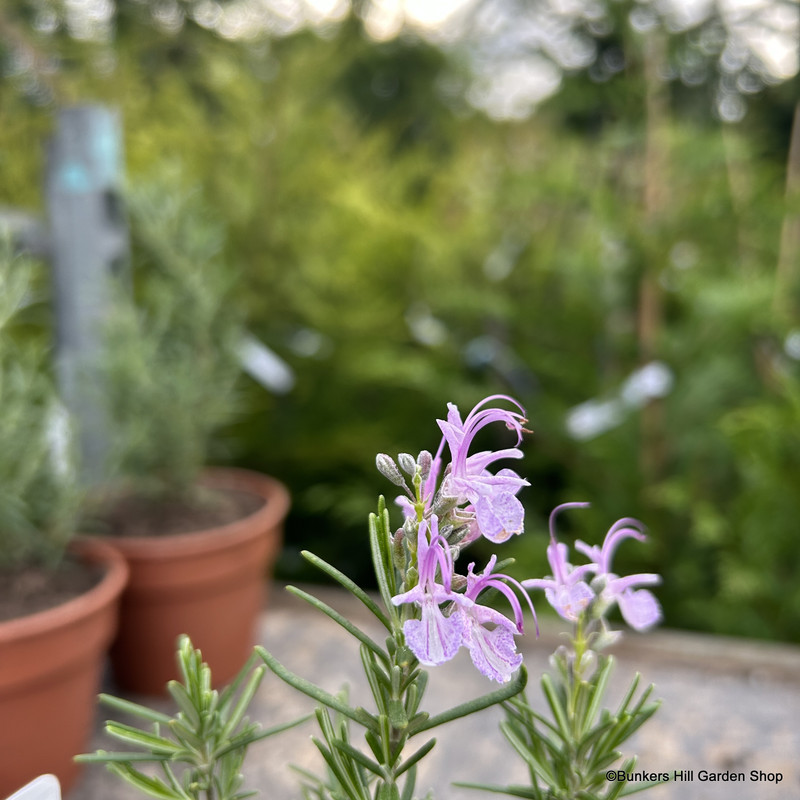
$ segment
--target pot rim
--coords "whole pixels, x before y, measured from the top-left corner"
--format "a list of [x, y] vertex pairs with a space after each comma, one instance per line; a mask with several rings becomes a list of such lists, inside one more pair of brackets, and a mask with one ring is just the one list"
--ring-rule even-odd
[[240, 541], [261, 535], [264, 531], [278, 528], [288, 512], [290, 505], [290, 494], [285, 485], [273, 477], [255, 471], [239, 468], [215, 467], [204, 469], [200, 479], [203, 484], [217, 487], [234, 489], [260, 496], [264, 501], [263, 505], [248, 515], [223, 525], [186, 532], [155, 536], [127, 536], [117, 537], [110, 535], [95, 537], [118, 549], [127, 559], [148, 558], [161, 556], [190, 556], [209, 551], [226, 549], [237, 546]]
[[82, 594], [51, 608], [0, 622], [0, 646], [20, 639], [38, 636], [90, 616], [118, 599], [127, 584], [129, 573], [129, 568], [123, 556], [111, 546], [98, 538], [77, 535], [69, 542], [68, 551], [91, 563], [106, 566], [106, 572], [97, 584]]

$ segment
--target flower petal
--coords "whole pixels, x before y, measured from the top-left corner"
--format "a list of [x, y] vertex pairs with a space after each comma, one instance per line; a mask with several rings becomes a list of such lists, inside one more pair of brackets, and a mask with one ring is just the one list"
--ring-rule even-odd
[[660, 606], [654, 595], [648, 590], [637, 590], [627, 589], [617, 596], [617, 600], [621, 614], [628, 625], [638, 631], [643, 631], [653, 626], [661, 620], [662, 614]]
[[474, 665], [483, 675], [501, 683], [507, 683], [513, 674], [519, 667], [522, 662], [522, 655], [516, 652], [516, 645], [514, 637], [506, 627], [500, 626], [490, 630], [476, 623], [468, 626], [466, 641]]
[[420, 620], [406, 620], [403, 630], [407, 644], [419, 661], [424, 665], [435, 666], [452, 659], [460, 647], [463, 635], [463, 624], [459, 614], [455, 614], [448, 618], [444, 616], [438, 606], [431, 601], [422, 604]]
[[571, 585], [560, 584], [553, 588], [546, 588], [545, 593], [548, 601], [561, 617], [569, 621], [575, 622], [581, 614], [594, 599], [595, 594], [586, 583], [580, 581]]
[[524, 526], [524, 509], [519, 500], [510, 493], [503, 492], [498, 494], [486, 494], [479, 497], [474, 505], [478, 526], [483, 536], [496, 544], [507, 540], [513, 535], [522, 533]]

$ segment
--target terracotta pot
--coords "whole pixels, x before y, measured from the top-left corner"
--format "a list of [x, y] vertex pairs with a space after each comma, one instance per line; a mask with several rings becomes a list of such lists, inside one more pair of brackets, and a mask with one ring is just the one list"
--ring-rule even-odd
[[69, 549], [88, 563], [105, 565], [106, 572], [100, 583], [84, 594], [55, 608], [0, 623], [0, 797], [5, 797], [42, 773], [55, 773], [66, 792], [77, 777], [78, 769], [72, 757], [88, 747], [95, 715], [96, 699], [106, 653], [116, 630], [118, 601], [129, 573], [124, 559], [105, 543], [91, 539], [76, 539]]
[[212, 670], [215, 685], [225, 684], [235, 676], [252, 652], [257, 620], [266, 603], [266, 578], [278, 554], [282, 540], [282, 524], [290, 505], [287, 488], [272, 478], [244, 470], [218, 469], [206, 472], [203, 481], [208, 486], [233, 489], [259, 495], [266, 503], [246, 518], [219, 527], [169, 536], [107, 538], [108, 542], [119, 549], [128, 562], [131, 577], [121, 602], [119, 632], [111, 651], [113, 670], [120, 689], [146, 694], [164, 694], [167, 681], [178, 677], [175, 656], [177, 636], [187, 633]]

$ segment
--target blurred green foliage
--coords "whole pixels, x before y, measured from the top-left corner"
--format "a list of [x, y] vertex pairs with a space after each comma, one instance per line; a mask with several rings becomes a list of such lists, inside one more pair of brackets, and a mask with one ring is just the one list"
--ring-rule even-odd
[[13, 256], [7, 242], [0, 241], [0, 410], [0, 568], [5, 570], [34, 565], [53, 568], [58, 565], [74, 532], [81, 498], [67, 442], [67, 415], [58, 403], [50, 380], [45, 347], [25, 330], [34, 300], [31, 289], [34, 284], [34, 265], [25, 258]]
[[[158, 22], [147, 2], [121, 3], [114, 37], [81, 41], [58, 25], [47, 34], [15, 10], [33, 7], [15, 0], [3, 25], [54, 68], [3, 73], [0, 85], [0, 204], [37, 206], [42, 165], [38, 147], [52, 121], [50, 102], [100, 101], [122, 107], [131, 184], [176, 161], [226, 232], [221, 256], [241, 274], [232, 295], [252, 332], [289, 363], [297, 379], [291, 394], [274, 397], [253, 383], [243, 387], [243, 415], [226, 433], [237, 462], [272, 473], [288, 483], [295, 498], [281, 568], [285, 577], [306, 578], [298, 552], [307, 547], [362, 582], [369, 574], [364, 515], [387, 486], [374, 469], [374, 454], [437, 448], [436, 419], [451, 400], [465, 410], [487, 392], [508, 392], [525, 404], [534, 433], [526, 445], [528, 532], [513, 543], [519, 576], [545, 573], [546, 515], [557, 502], [588, 499], [593, 510], [564, 521], [564, 534], [599, 543], [606, 528], [623, 514], [640, 517], [653, 532], [645, 556], [620, 568], [660, 572], [667, 625], [736, 634], [800, 640], [800, 552], [794, 545], [800, 514], [798, 310], [797, 250], [780, 273], [782, 225], [800, 213], [796, 200], [785, 199], [786, 163], [797, 80], [767, 87], [749, 101], [750, 113], [737, 125], [721, 123], [713, 112], [715, 83], [653, 80], [646, 35], [620, 35], [623, 3], [613, 4], [617, 28], [597, 41], [625, 52], [627, 69], [599, 77], [590, 70], [563, 73], [561, 89], [525, 122], [496, 122], [472, 110], [464, 97], [464, 61], [408, 34], [383, 43], [367, 39], [355, 14], [323, 31], [231, 41], [197, 24], [190, 2], [180, 2], [183, 24]], [[674, 382], [668, 394], [639, 407], [619, 400], [634, 370], [656, 359], [667, 365]], [[565, 425], [570, 410], [591, 399], [616, 403], [617, 424], [591, 437], [577, 439]], [[20, 48], [6, 35], [5, 63]]]
[[122, 292], [106, 322], [106, 362], [104, 373], [111, 422], [115, 431], [110, 457], [112, 484], [122, 478], [132, 494], [159, 502], [196, 503], [200, 472], [211, 462], [214, 434], [234, 417], [237, 408], [236, 387], [241, 371], [235, 355], [241, 333], [237, 308], [230, 300], [236, 274], [219, 261], [223, 241], [219, 223], [199, 201], [198, 193], [184, 190], [180, 173], [168, 170], [157, 178], [143, 182], [127, 194], [133, 240], [133, 269], [138, 279], [135, 293]]

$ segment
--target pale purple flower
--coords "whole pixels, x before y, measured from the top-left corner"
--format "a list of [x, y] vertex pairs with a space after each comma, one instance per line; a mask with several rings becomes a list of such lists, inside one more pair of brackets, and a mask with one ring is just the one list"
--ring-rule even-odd
[[[474, 574], [474, 563], [469, 566], [466, 590], [453, 614], [462, 620], [462, 643], [468, 648], [474, 665], [483, 675], [501, 683], [508, 682], [522, 662], [522, 655], [517, 653], [514, 635], [524, 633], [522, 609], [519, 600], [509, 584], [514, 585], [527, 601], [536, 620], [535, 612], [529, 597], [520, 584], [509, 576], [500, 573], [492, 574], [497, 558], [493, 555], [481, 575]], [[477, 598], [487, 588], [494, 588], [508, 599], [514, 615], [513, 621], [495, 609], [478, 603]]]
[[[505, 458], [521, 458], [523, 453], [516, 447], [467, 455], [478, 430], [493, 422], [502, 422], [510, 429], [516, 431], [518, 445], [524, 430], [524, 409], [512, 399], [503, 395], [494, 395], [484, 399], [472, 409], [463, 422], [456, 406], [449, 402], [447, 420], [437, 420], [444, 437], [437, 452], [425, 489], [427, 498], [434, 492], [436, 475], [441, 465], [441, 455], [444, 444], [448, 445], [451, 455], [451, 464], [442, 481], [441, 492], [446, 496], [457, 498], [458, 504], [469, 503], [464, 511], [475, 516], [467, 542], [481, 535], [497, 544], [523, 531], [524, 509], [515, 494], [529, 483], [510, 469], [502, 469], [494, 475], [487, 468], [496, 461]], [[495, 400], [505, 400], [515, 405], [519, 411], [484, 406]]]
[[611, 526], [601, 547], [589, 545], [579, 540], [574, 546], [589, 559], [589, 563], [575, 567], [568, 562], [568, 547], [555, 539], [554, 518], [563, 509], [588, 507], [589, 503], [567, 503], [559, 506], [551, 512], [549, 524], [551, 541], [546, 553], [554, 575], [544, 579], [530, 579], [522, 582], [523, 587], [544, 589], [548, 601], [562, 618], [574, 622], [592, 605], [592, 613], [602, 619], [609, 608], [617, 604], [626, 623], [635, 630], [642, 631], [659, 622], [662, 616], [658, 602], [651, 592], [637, 587], [659, 584], [661, 578], [656, 574], [644, 573], [621, 577], [612, 572], [611, 563], [616, 548], [626, 537], [644, 541], [646, 537], [642, 530], [642, 523], [632, 518], [622, 518]]
[[[452, 557], [447, 542], [438, 534], [438, 518], [432, 514], [429, 523], [426, 519], [420, 523], [417, 538], [417, 558], [418, 584], [408, 591], [392, 598], [392, 604], [416, 603], [421, 609], [421, 618], [408, 620], [404, 623], [403, 630], [407, 644], [421, 664], [432, 666], [441, 664], [453, 658], [460, 647], [463, 633], [461, 618], [454, 615], [446, 618], [439, 605], [449, 601], [460, 602], [463, 596], [452, 591], [451, 582], [453, 571]], [[441, 583], [436, 582], [437, 568], [441, 575]], [[430, 541], [427, 535], [427, 528], [430, 523]]]
[[574, 623], [595, 598], [595, 594], [584, 577], [596, 571], [596, 564], [590, 564], [574, 567], [568, 561], [568, 549], [565, 544], [557, 542], [555, 535], [555, 519], [558, 513], [568, 508], [587, 508], [589, 503], [566, 503], [556, 507], [551, 513], [549, 520], [550, 543], [547, 549], [547, 556], [553, 575], [543, 579], [530, 579], [522, 581], [522, 587], [543, 589], [547, 600], [562, 618]]
[[617, 604], [624, 619], [629, 626], [638, 631], [646, 630], [660, 621], [662, 617], [660, 605], [652, 593], [645, 589], [633, 588], [660, 584], [660, 576], [650, 573], [642, 573], [621, 577], [612, 572], [611, 563], [616, 548], [625, 538], [633, 538], [643, 542], [647, 539], [642, 529], [642, 523], [632, 518], [623, 518], [613, 524], [606, 535], [602, 548], [577, 541], [575, 547], [590, 559], [596, 575], [604, 584], [600, 596], [603, 603], [608, 605]]

